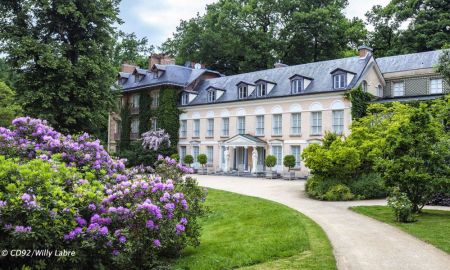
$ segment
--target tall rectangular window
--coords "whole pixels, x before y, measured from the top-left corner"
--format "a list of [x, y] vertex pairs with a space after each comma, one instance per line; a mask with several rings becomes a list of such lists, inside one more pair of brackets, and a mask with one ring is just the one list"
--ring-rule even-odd
[[292, 113], [291, 116], [291, 135], [300, 135], [301, 133], [301, 113]]
[[276, 157], [277, 161], [276, 160], [276, 165], [281, 165], [282, 163], [282, 147], [280, 146], [272, 146], [272, 155], [274, 155]]
[[194, 119], [193, 122], [193, 137], [199, 137], [200, 135], [200, 119]]
[[151, 121], [151, 130], [155, 131], [156, 130], [158, 129], [157, 118], [152, 118]]
[[264, 115], [257, 115], [256, 118], [256, 132], [255, 132], [257, 136], [263, 136], [264, 134]]
[[280, 114], [276, 114], [272, 116], [272, 135], [282, 135], [282, 115]]
[[182, 138], [186, 138], [187, 136], [187, 120], [181, 120], [180, 123], [180, 137]]
[[300, 149], [301, 149], [299, 145], [294, 145], [292, 146], [291, 147], [291, 153], [295, 158], [295, 167], [298, 168], [300, 167], [301, 157]]
[[206, 137], [213, 137], [214, 135], [214, 119], [212, 118], [208, 119], [207, 120], [207, 126]]
[[229, 119], [227, 116], [226, 118], [222, 118], [222, 127], [221, 136], [226, 137], [230, 136], [229, 135]]
[[198, 158], [199, 152], [199, 146], [193, 146], [192, 150], [192, 154], [194, 161], [194, 163], [198, 163], [197, 156]]
[[346, 86], [346, 75], [344, 74], [337, 74], [333, 76], [334, 88], [335, 89], [345, 88]]
[[344, 110], [333, 110], [332, 113], [332, 120], [333, 132], [337, 134], [342, 134], [344, 130]]
[[395, 97], [400, 96], [404, 96], [405, 94], [404, 82], [395, 82], [393, 85], [394, 90], [393, 91], [393, 96]]
[[296, 94], [296, 93], [300, 93], [302, 91], [303, 87], [303, 79], [293, 79], [291, 82], [291, 93]]
[[132, 96], [132, 108], [136, 108], [135, 109], [139, 108], [140, 102], [140, 95], [138, 94], [136, 94]]
[[238, 134], [245, 134], [246, 130], [245, 132], [245, 118], [244, 116], [240, 116], [239, 115], [238, 120], [237, 126]]
[[443, 83], [442, 79], [431, 79], [430, 82], [430, 94], [436, 94], [443, 93]]
[[322, 112], [312, 112], [311, 115], [311, 135], [321, 135], [322, 131]]
[[238, 89], [238, 97], [239, 99], [243, 99], [247, 97], [248, 93], [247, 86], [239, 86]]
[[139, 119], [136, 119], [136, 118], [132, 120], [131, 125], [131, 133], [135, 134], [139, 133]]
[[213, 156], [214, 152], [213, 150], [213, 146], [207, 146], [206, 152], [207, 158], [207, 163], [209, 164], [213, 164]]
[[257, 96], [259, 97], [266, 96], [267, 84], [265, 83], [259, 83], [261, 84], [257, 84]]
[[189, 94], [187, 93], [183, 93], [181, 96], [181, 105], [187, 105], [189, 102]]
[[214, 102], [216, 99], [216, 91], [214, 90], [209, 90], [208, 93], [208, 102]]
[[152, 98], [151, 103], [152, 101], [151, 106], [154, 107], [158, 107], [159, 105], [159, 92], [155, 92], [157, 93], [153, 93], [151, 96], [151, 100]]
[[184, 158], [186, 155], [186, 146], [180, 146], [180, 151], [179, 155], [180, 159], [180, 162], [183, 162]]

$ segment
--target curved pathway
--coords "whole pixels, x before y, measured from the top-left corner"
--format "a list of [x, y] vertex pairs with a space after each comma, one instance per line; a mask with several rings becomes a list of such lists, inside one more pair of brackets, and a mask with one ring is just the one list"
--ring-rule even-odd
[[309, 199], [304, 194], [304, 181], [268, 180], [264, 179], [197, 175], [196, 177], [201, 186], [224, 190], [267, 199], [284, 204], [305, 214], [318, 223], [325, 231], [332, 244], [337, 263], [338, 269], [343, 270], [364, 270], [369, 269], [382, 270], [439, 270], [450, 269], [450, 256], [444, 252], [394, 227], [348, 210], [348, 206], [361, 205], [386, 205], [384, 200], [355, 201], [347, 202], [326, 202]]

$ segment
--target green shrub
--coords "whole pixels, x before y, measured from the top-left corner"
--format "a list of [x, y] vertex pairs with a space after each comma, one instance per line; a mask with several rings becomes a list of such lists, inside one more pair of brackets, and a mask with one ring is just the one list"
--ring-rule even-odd
[[355, 195], [351, 193], [350, 188], [343, 184], [338, 184], [336, 185], [331, 187], [325, 194], [324, 199], [330, 201], [345, 201], [354, 199]]
[[276, 157], [272, 155], [268, 155], [265, 160], [265, 165], [270, 168], [274, 167], [276, 165], [277, 159]]
[[176, 153], [175, 153], [170, 156], [170, 157], [178, 162], [180, 161], [180, 158], [178, 154]]
[[292, 155], [286, 155], [284, 158], [283, 162], [284, 166], [288, 168], [288, 170], [289, 172], [291, 168], [295, 167], [295, 165], [296, 161], [294, 156]]
[[183, 160], [184, 163], [189, 165], [190, 166], [194, 161], [194, 159], [192, 155], [186, 155]]
[[388, 205], [393, 211], [395, 220], [398, 222], [405, 222], [403, 223], [415, 221], [414, 220], [413, 214], [413, 206], [412, 202], [408, 199], [408, 196], [404, 193], [400, 192], [400, 189], [396, 187], [395, 189], [394, 187], [388, 199]]
[[333, 186], [337, 184], [337, 181], [328, 179], [318, 175], [313, 175], [308, 178], [305, 186], [305, 190], [306, 192], [310, 197], [318, 199], [323, 200], [324, 198], [325, 193]]
[[200, 154], [197, 156], [197, 160], [203, 167], [207, 162], [207, 155], [205, 154]]
[[383, 180], [380, 174], [376, 173], [368, 173], [370, 174], [365, 174], [360, 177], [354, 181], [349, 186], [353, 194], [358, 195], [365, 199], [373, 199], [384, 198], [388, 195], [388, 191]]

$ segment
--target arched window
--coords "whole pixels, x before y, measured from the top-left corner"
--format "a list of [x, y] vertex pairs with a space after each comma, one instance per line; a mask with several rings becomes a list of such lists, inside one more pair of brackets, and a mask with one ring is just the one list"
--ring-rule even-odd
[[380, 85], [378, 85], [377, 88], [377, 96], [379, 97], [383, 97], [383, 87]]
[[362, 83], [362, 88], [364, 92], [367, 92], [368, 90], [368, 85], [366, 81], [364, 80]]

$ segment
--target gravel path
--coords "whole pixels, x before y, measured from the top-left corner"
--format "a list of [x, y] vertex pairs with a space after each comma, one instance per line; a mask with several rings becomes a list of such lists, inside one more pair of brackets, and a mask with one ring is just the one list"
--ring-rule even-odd
[[[303, 213], [313, 219], [324, 229], [332, 244], [337, 263], [338, 269], [343, 270], [364, 270], [368, 269], [379, 270], [443, 270], [450, 269], [450, 256], [444, 252], [394, 227], [348, 210], [348, 206], [363, 205], [386, 205], [384, 200], [353, 201], [347, 202], [326, 202], [309, 199], [304, 194], [304, 181], [265, 180], [265, 179], [196, 175], [201, 186], [224, 190], [267, 199], [284, 204]], [[449, 209], [444, 207], [429, 207], [435, 209]]]

